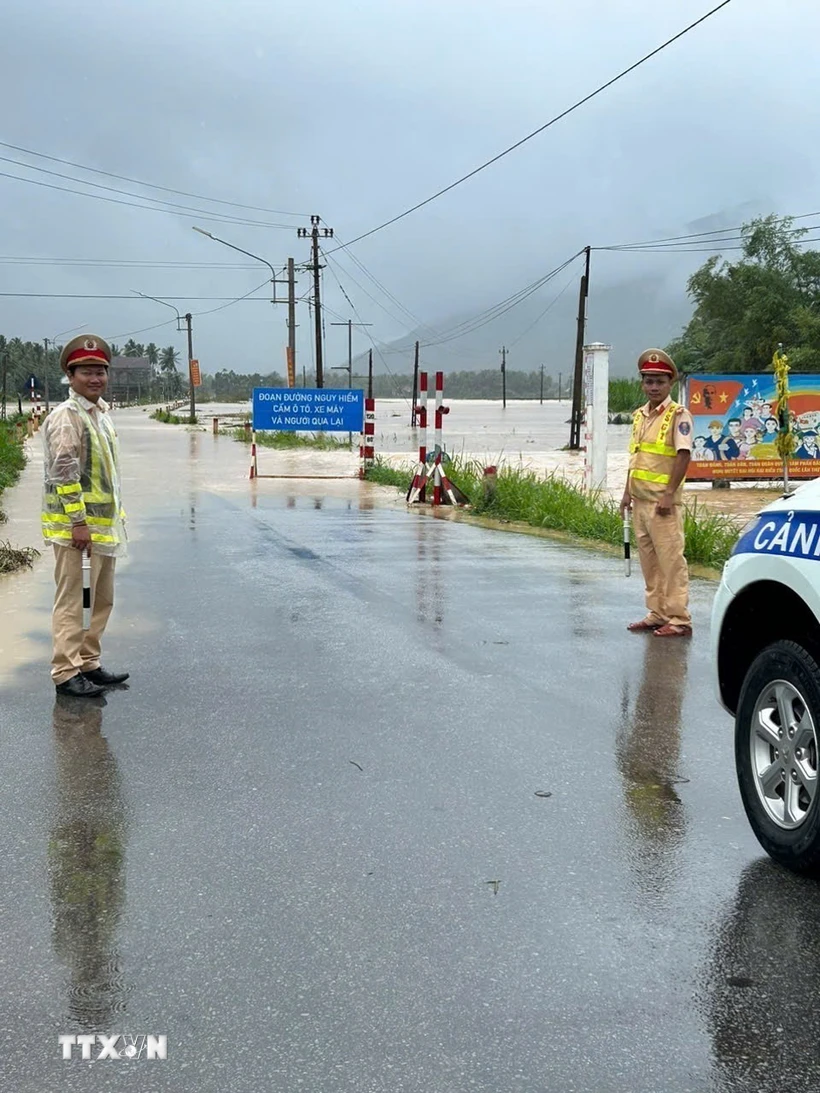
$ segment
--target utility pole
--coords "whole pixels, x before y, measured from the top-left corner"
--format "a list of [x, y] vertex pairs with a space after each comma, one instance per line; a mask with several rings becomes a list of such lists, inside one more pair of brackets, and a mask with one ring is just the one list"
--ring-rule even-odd
[[[348, 389], [352, 389], [352, 329], [354, 325], [363, 327], [372, 325], [374, 324], [360, 322], [356, 323], [349, 319], [345, 322], [339, 322], [331, 323], [332, 326], [346, 326], [348, 329], [348, 362], [347, 366], [334, 366], [334, 368], [340, 368], [347, 371], [348, 375]], [[349, 444], [352, 448], [352, 433], [349, 433]]]
[[49, 339], [44, 337], [44, 385], [45, 405], [46, 413], [50, 411], [49, 392], [49, 381], [48, 377], [49, 365]]
[[288, 258], [287, 263], [288, 297], [288, 336], [287, 365], [288, 383], [289, 387], [295, 387], [296, 365], [296, 318], [295, 275], [294, 258]]
[[581, 427], [583, 412], [582, 406], [583, 386], [583, 351], [585, 331], [587, 298], [589, 293], [590, 255], [591, 249], [589, 245], [585, 249], [585, 270], [580, 282], [578, 319], [572, 392], [571, 428], [570, 433], [569, 450], [576, 450], [580, 448]]
[[191, 313], [187, 313], [184, 317], [187, 325], [188, 361], [189, 386], [190, 390], [190, 420], [192, 424], [195, 420], [195, 391], [192, 362], [193, 358], [192, 331], [192, 317]]
[[562, 374], [563, 373], [559, 372], [558, 379], [558, 399], [559, 405], [561, 401], [562, 385]]
[[501, 369], [502, 381], [502, 396], [503, 408], [506, 408], [506, 347], [502, 346], [500, 352], [502, 359]]
[[348, 384], [349, 390], [352, 386], [352, 330], [353, 326], [364, 327], [372, 326], [373, 324], [361, 322], [354, 322], [350, 319], [343, 322], [336, 322], [329, 324], [332, 326], [346, 326], [348, 329], [348, 365], [340, 367], [348, 372]]
[[540, 370], [540, 404], [543, 405], [544, 387], [544, 364], [542, 363]]
[[322, 267], [319, 262], [319, 238], [333, 238], [333, 229], [328, 227], [320, 228], [321, 217], [314, 214], [311, 218], [311, 230], [304, 228], [297, 229], [297, 235], [301, 238], [312, 238], [312, 261], [309, 266], [313, 270], [314, 280], [314, 312], [315, 328], [316, 386], [321, 389], [324, 385], [323, 378], [322, 330], [320, 293], [320, 271]]
[[413, 388], [411, 411], [411, 428], [416, 428], [416, 408], [418, 396], [419, 360], [419, 341], [415, 341], [414, 362]]
[[368, 393], [367, 397], [372, 400], [373, 396], [373, 349], [369, 349], [368, 376]]

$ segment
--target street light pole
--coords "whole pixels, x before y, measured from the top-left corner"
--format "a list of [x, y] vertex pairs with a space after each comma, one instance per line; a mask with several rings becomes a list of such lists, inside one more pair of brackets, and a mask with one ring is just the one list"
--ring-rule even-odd
[[[271, 289], [272, 293], [271, 304], [279, 303], [276, 298], [276, 284], [280, 283], [284, 284], [289, 282], [285, 280], [277, 280], [274, 268], [267, 260], [257, 255], [216, 236], [211, 233], [197, 226], [191, 226], [193, 230], [208, 238], [247, 256], [267, 266], [271, 274]], [[289, 344], [295, 361], [295, 319], [291, 319], [289, 314]], [[289, 297], [293, 295], [292, 282], [289, 291]]]
[[[189, 354], [189, 382], [191, 394], [191, 419], [194, 415], [194, 405], [193, 382], [191, 363], [192, 354], [191, 331], [191, 316], [189, 312], [185, 317], [187, 322]], [[177, 328], [178, 332], [182, 332], [182, 324], [183, 318], [178, 309], [173, 305], [164, 300], [149, 295], [136, 290], [130, 290], [142, 298], [148, 299], [168, 307], [174, 311], [177, 319]], [[166, 388], [163, 382], [163, 390]]]

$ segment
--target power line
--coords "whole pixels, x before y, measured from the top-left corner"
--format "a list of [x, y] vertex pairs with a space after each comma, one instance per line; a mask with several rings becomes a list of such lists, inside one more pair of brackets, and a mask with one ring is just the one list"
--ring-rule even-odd
[[[499, 318], [531, 296], [565, 269], [584, 252], [579, 251], [546, 275], [484, 311], [457, 325], [449, 331], [445, 331], [441, 341], [448, 341], [465, 336]], [[434, 341], [421, 344], [425, 347], [429, 347], [441, 344], [441, 342]]]
[[192, 270], [204, 269], [245, 270], [257, 269], [253, 265], [245, 263], [193, 262], [163, 260], [157, 261], [143, 260], [45, 258], [22, 256], [0, 256], [0, 265], [32, 265], [113, 268], [162, 268]]
[[[379, 357], [385, 370], [391, 378], [397, 397], [402, 398], [396, 377], [391, 371], [377, 342], [370, 333], [368, 328], [370, 324], [365, 324], [362, 320], [360, 315], [341, 283], [338, 276], [328, 260], [327, 267], [333, 275], [341, 292], [352, 309], [359, 323], [363, 328]], [[323, 252], [325, 258], [327, 258], [327, 253]], [[409, 407], [409, 401], [405, 399]]]
[[533, 328], [537, 326], [546, 315], [564, 295], [570, 286], [575, 280], [575, 274], [573, 273], [561, 290], [556, 294], [539, 314], [509, 345], [507, 348], [511, 349], [521, 341]]
[[[413, 322], [419, 327], [430, 330], [434, 334], [438, 333], [435, 329], [429, 326], [402, 303], [379, 279], [375, 277], [352, 251], [349, 246], [336, 236], [334, 238], [340, 245], [337, 249], [342, 249], [366, 277]], [[370, 298], [392, 318], [397, 319], [394, 315], [371, 297]], [[370, 295], [359, 285], [368, 297]], [[351, 277], [355, 284], [355, 279]]]
[[28, 149], [5, 142], [0, 141], [0, 147], [4, 147], [24, 154], [78, 169], [127, 182], [147, 188], [155, 189], [204, 201], [276, 215], [284, 215], [296, 217], [304, 217], [309, 214], [291, 212], [248, 205], [224, 199], [215, 198], [176, 189], [132, 178]]
[[110, 342], [116, 341], [117, 339], [131, 337], [135, 335], [156, 330], [176, 322], [176, 319], [171, 319], [149, 327], [127, 332], [110, 335], [105, 339]]
[[[630, 243], [593, 247], [592, 250], [615, 250], [628, 249], [634, 247], [646, 247], [669, 243], [707, 241], [706, 237], [729, 235], [735, 233], [742, 232], [747, 225], [740, 225], [735, 227], [715, 229], [708, 231], [641, 241]], [[816, 211], [804, 214], [788, 215], [774, 219], [776, 223], [782, 223], [788, 221], [806, 219], [820, 216], [820, 211]], [[813, 225], [806, 228], [788, 229], [792, 233], [814, 230], [818, 225]]]
[[[439, 337], [441, 332], [423, 320], [403, 304], [358, 258], [346, 244], [338, 240], [336, 234], [333, 240], [341, 242], [341, 246], [330, 252], [324, 252], [328, 260], [336, 262], [344, 273], [370, 300], [392, 319], [401, 325], [405, 325], [406, 319], [395, 314], [375, 297], [335, 258], [331, 258], [329, 254], [337, 254], [341, 248], [367, 278], [415, 324], [415, 329], [428, 332], [426, 336]], [[467, 359], [473, 358], [448, 345], [442, 344], [441, 349], [451, 357]], [[390, 348], [383, 344], [386, 354], [406, 351]]]
[[239, 302], [246, 300], [256, 292], [269, 285], [269, 280], [267, 279], [262, 283], [243, 295], [235, 298], [212, 309], [209, 309], [199, 313], [195, 313], [193, 317], [199, 317], [209, 315], [218, 312]]
[[[742, 251], [746, 249], [746, 244], [725, 246], [716, 241], [716, 245], [712, 246], [702, 240], [702, 245], [670, 244], [660, 247], [642, 247], [636, 246], [625, 248], [591, 248], [600, 251], [605, 250], [610, 253], [625, 254], [650, 254], [693, 253], [716, 254], [733, 251]], [[795, 240], [790, 244], [795, 247], [804, 246], [811, 243], [820, 242], [820, 236], [814, 236]], [[740, 244], [742, 236], [726, 242]]]
[[[135, 202], [131, 202], [61, 186], [35, 179], [30, 179], [4, 172], [0, 172], [1, 177], [59, 191], [66, 192], [100, 201], [178, 216], [187, 215], [186, 213], [178, 212], [172, 209], [139, 204]], [[200, 210], [192, 210], [202, 219], [217, 223], [228, 223], [244, 226], [253, 226], [271, 228], [286, 228], [292, 231], [292, 225], [281, 225], [264, 222], [234, 218], [215, 217]]]
[[729, 4], [732, 0], [723, 0], [719, 4], [682, 30], [608, 81], [544, 124], [498, 154], [471, 171], [410, 208], [349, 241], [348, 246], [356, 243], [397, 222], [435, 200], [476, 175], [569, 115], [596, 97], [701, 24]]
[[[104, 295], [61, 293], [9, 292], [0, 292], [0, 297], [13, 298], [77, 299], [94, 300], [135, 300], [133, 295], [118, 294]], [[206, 296], [164, 296], [163, 299], [170, 301], [182, 302], [203, 301], [223, 301], [236, 302], [247, 297], [234, 298]], [[262, 302], [270, 303], [270, 301], [261, 297], [248, 302]]]

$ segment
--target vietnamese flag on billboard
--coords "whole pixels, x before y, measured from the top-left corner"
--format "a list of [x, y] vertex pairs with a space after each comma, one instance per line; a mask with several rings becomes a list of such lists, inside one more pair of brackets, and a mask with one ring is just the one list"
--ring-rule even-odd
[[713, 379], [708, 377], [689, 378], [687, 382], [688, 408], [693, 415], [723, 415], [727, 413], [743, 391], [745, 376], [738, 380], [728, 379], [724, 376], [718, 376]]

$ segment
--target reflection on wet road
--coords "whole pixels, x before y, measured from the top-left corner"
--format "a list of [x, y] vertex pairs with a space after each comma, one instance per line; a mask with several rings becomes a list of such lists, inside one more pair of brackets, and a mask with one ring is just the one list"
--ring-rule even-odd
[[67, 970], [66, 1009], [71, 1024], [83, 1032], [107, 1032], [124, 1015], [126, 987], [115, 939], [124, 901], [123, 861], [125, 838], [125, 824], [117, 764], [101, 731], [105, 697], [79, 700], [57, 695], [53, 715], [57, 780], [54, 818], [48, 845], [48, 855], [54, 951]]
[[[242, 480], [246, 451], [220, 481], [212, 436], [162, 435], [157, 453], [136, 429], [131, 450], [168, 468], [161, 493], [136, 492], [133, 557], [123, 569], [107, 649], [110, 662], [132, 669], [132, 686], [94, 707], [55, 703], [47, 672], [48, 573], [33, 577], [32, 641], [43, 663], [25, 663], [6, 689], [0, 719], [0, 844], [5, 882], [0, 893], [0, 1076], [13, 1093], [142, 1088], [164, 1093], [311, 1089], [331, 1093], [587, 1091], [807, 1091], [819, 1088], [817, 983], [820, 891], [764, 863], [744, 821], [734, 782], [730, 721], [716, 706], [706, 635], [711, 587], [694, 583], [695, 640], [676, 644], [624, 631], [641, 607], [641, 583], [623, 578], [617, 559], [380, 506], [373, 488], [349, 481], [299, 493], [292, 483]], [[76, 1033], [168, 1036], [167, 1060], [63, 1062], [56, 1037]]]

